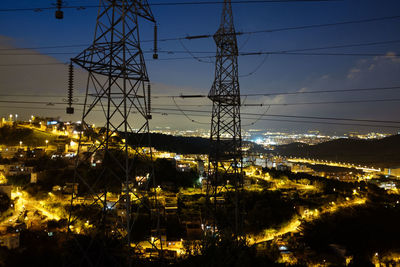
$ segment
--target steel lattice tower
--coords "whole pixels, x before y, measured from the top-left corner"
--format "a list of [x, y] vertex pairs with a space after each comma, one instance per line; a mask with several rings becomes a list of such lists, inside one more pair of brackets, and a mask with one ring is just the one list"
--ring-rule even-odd
[[[154, 188], [154, 172], [152, 168], [152, 156], [149, 131], [149, 122], [151, 116], [149, 79], [139, 39], [139, 18], [155, 23], [154, 17], [146, 0], [100, 0], [94, 39], [93, 44], [78, 55], [71, 61], [88, 71], [88, 76], [86, 94], [81, 123], [81, 131], [75, 171], [75, 182], [79, 183], [79, 187], [85, 187], [91, 197], [90, 207], [98, 207], [98, 214], [93, 219], [97, 235], [114, 238], [123, 239], [129, 246], [132, 244], [131, 235], [135, 228], [135, 220], [140, 212], [148, 212], [152, 225], [152, 230], [148, 235], [153, 245], [159, 248], [161, 244], [155, 245], [159, 236], [159, 217], [156, 192]], [[95, 117], [98, 121], [102, 116], [104, 124], [100, 131], [96, 130], [89, 122]], [[69, 228], [80, 218], [70, 213]], [[119, 187], [121, 193], [117, 197], [110, 194], [110, 189]], [[72, 192], [71, 205], [71, 211], [77, 199], [77, 195]], [[115, 208], [119, 208], [120, 214], [116, 216]], [[148, 184], [152, 179], [153, 185]]]
[[223, 188], [227, 189], [231, 188], [235, 193], [235, 214], [233, 230], [238, 235], [240, 226], [239, 202], [238, 197], [239, 192], [243, 186], [242, 165], [242, 145], [241, 130], [240, 107], [241, 103], [238, 76], [238, 65], [237, 61], [238, 51], [236, 35], [233, 20], [232, 9], [230, 0], [225, 0], [224, 3], [220, 27], [214, 35], [214, 39], [217, 47], [215, 71], [215, 79], [208, 96], [213, 102], [210, 139], [210, 144], [211, 148], [209, 156], [209, 181], [207, 190], [208, 198], [213, 199], [213, 206], [214, 230], [217, 223], [217, 198], [220, 194]]

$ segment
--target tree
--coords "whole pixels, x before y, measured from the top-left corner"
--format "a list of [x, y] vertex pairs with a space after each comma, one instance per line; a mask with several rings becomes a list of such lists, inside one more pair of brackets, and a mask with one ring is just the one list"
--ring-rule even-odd
[[6, 194], [2, 192], [0, 192], [0, 212], [5, 212], [10, 207], [11, 201], [7, 194]]

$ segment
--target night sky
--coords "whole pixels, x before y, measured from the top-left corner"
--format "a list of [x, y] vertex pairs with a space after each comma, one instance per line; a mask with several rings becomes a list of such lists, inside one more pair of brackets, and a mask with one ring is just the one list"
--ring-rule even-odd
[[[358, 54], [374, 54], [369, 56], [317, 55], [263, 55], [239, 57], [240, 86], [242, 94], [308, 91], [400, 86], [400, 58], [376, 55], [395, 55], [400, 53], [400, 18], [393, 19], [306, 29], [291, 30], [238, 36], [239, 52], [277, 51], [392, 41], [399, 41], [385, 44], [305, 51], [309, 53]], [[92, 43], [97, 11], [96, 7], [83, 10], [64, 9], [64, 20], [55, 20], [54, 10], [32, 11], [0, 12], [0, 89], [2, 101], [62, 102], [67, 92], [67, 65], [12, 65], [18, 64], [65, 63]], [[346, 0], [342, 1], [321, 2], [233, 4], [236, 31], [252, 31], [359, 20], [393, 16], [400, 16], [400, 2], [396, 0]], [[185, 51], [190, 49], [196, 56], [213, 55], [216, 49], [213, 39], [209, 39], [159, 42], [159, 61], [151, 60], [151, 53], [145, 53], [154, 95], [207, 94], [213, 81], [215, 68], [211, 59], [197, 60]], [[151, 6], [159, 27], [159, 39], [214, 33], [219, 25], [222, 4]], [[271, 106], [267, 114], [364, 119], [392, 121], [399, 121], [399, 101], [393, 102]], [[246, 104], [332, 102], [345, 100], [400, 99], [400, 89], [394, 90], [368, 91], [347, 93], [334, 93], [252, 97], [242, 97]], [[320, 130], [328, 133], [354, 131], [370, 132], [374, 131], [394, 133], [400, 130], [400, 123], [399, 128], [365, 127], [353, 125], [316, 124], [261, 120], [251, 125], [257, 119], [253, 117], [243, 120], [244, 129], [280, 130], [295, 131]], [[32, 114], [47, 116], [59, 116], [64, 120], [79, 120], [81, 115], [79, 109], [74, 116], [65, 115], [65, 105], [52, 105], [28, 103], [11, 103], [0, 102], [0, 116], [19, 113], [19, 118], [26, 119]], [[154, 114], [151, 123], [151, 129], [169, 127], [176, 129], [208, 129], [210, 118], [193, 116], [189, 111], [189, 117], [203, 124], [193, 122], [183, 116]], [[0, 9], [49, 7], [56, 1], [36, 0], [1, 0]], [[211, 110], [209, 99], [176, 99], [177, 104], [183, 109]], [[75, 84], [77, 98], [82, 102], [87, 74], [77, 68]], [[140, 24], [142, 41], [153, 39], [152, 24], [141, 19]], [[170, 98], [155, 98], [152, 107], [177, 109]], [[69, 0], [68, 6], [98, 4], [97, 0]], [[243, 107], [241, 112], [263, 114], [267, 107]], [[30, 48], [62, 45], [83, 45], [76, 47], [6, 50], [12, 48]], [[152, 42], [142, 42], [142, 49], [147, 52], [152, 49]], [[148, 3], [172, 2], [165, 0]], [[278, 120], [286, 118], [264, 117]]]

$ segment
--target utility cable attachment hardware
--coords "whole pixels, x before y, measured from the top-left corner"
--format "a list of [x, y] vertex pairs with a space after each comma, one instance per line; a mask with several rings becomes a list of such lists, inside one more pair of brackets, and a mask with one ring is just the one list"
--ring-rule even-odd
[[66, 113], [69, 114], [74, 114], [74, 108], [72, 107], [73, 99], [73, 90], [74, 72], [74, 67], [71, 60], [69, 65], [69, 69], [68, 86], [68, 96], [67, 100], [68, 102], [68, 106], [66, 109]]

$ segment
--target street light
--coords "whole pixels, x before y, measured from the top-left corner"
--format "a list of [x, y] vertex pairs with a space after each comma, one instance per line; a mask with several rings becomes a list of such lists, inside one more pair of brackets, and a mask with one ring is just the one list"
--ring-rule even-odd
[[21, 148], [23, 142], [21, 141], [19, 141], [19, 144]]
[[49, 140], [45, 140], [46, 146], [47, 149], [48, 145]]

